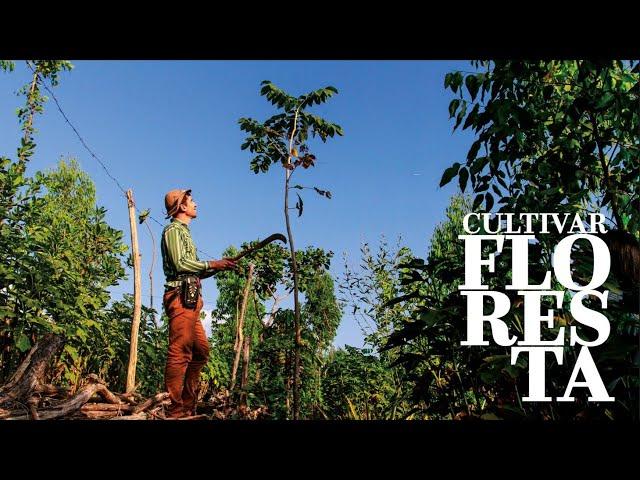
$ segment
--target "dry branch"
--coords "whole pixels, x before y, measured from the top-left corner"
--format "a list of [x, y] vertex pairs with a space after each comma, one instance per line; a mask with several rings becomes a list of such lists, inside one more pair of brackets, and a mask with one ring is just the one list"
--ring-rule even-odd
[[143, 412], [137, 414], [125, 416], [120, 416], [112, 418], [110, 419], [113, 420], [145, 420], [147, 419], [147, 415]]
[[133, 413], [136, 414], [144, 411], [160, 403], [169, 398], [169, 392], [163, 392], [156, 395], [148, 399], [144, 402], [134, 408]]
[[130, 405], [124, 404], [98, 403], [87, 403], [81, 407], [80, 411], [84, 413], [87, 412], [108, 411], [125, 412], [129, 412], [133, 411], [134, 407]]

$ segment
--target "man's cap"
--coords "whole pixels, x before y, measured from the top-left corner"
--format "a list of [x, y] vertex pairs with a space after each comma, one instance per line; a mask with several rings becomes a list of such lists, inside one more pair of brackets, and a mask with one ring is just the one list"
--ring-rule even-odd
[[182, 189], [175, 189], [168, 192], [165, 196], [165, 206], [167, 213], [166, 218], [170, 218], [176, 214], [178, 210], [184, 199], [184, 197], [191, 194], [191, 189], [184, 190]]

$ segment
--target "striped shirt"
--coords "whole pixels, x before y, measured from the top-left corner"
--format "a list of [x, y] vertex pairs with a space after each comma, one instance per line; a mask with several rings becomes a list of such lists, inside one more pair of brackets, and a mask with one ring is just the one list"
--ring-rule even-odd
[[198, 260], [196, 252], [196, 248], [191, 237], [190, 231], [188, 226], [176, 219], [173, 219], [170, 224], [165, 227], [162, 234], [161, 249], [163, 264], [163, 268], [166, 279], [165, 286], [165, 290], [180, 286], [180, 280], [177, 279], [178, 275], [187, 274], [194, 274], [202, 278], [204, 274], [213, 272], [208, 267], [208, 262]]

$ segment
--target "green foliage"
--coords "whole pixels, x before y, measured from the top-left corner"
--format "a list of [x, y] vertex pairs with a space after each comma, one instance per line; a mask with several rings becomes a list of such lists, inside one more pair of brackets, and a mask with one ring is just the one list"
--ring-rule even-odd
[[463, 234], [462, 219], [471, 209], [470, 200], [460, 196], [454, 196], [445, 212], [446, 220], [436, 227], [431, 239], [427, 261], [416, 259], [399, 266], [407, 269], [401, 281], [418, 294], [412, 300], [413, 306], [408, 319], [388, 336], [382, 350], [396, 354], [396, 364], [403, 368], [402, 378], [411, 388], [410, 397], [416, 414], [428, 418], [454, 418], [458, 415], [483, 414], [487, 402], [477, 383], [477, 371], [482, 353], [475, 349], [460, 348], [459, 343], [465, 336], [464, 307], [457, 290], [464, 273], [464, 248], [456, 236]]
[[[108, 382], [110, 388], [116, 391], [125, 391], [127, 370], [129, 358], [130, 337], [134, 303], [132, 294], [125, 294], [122, 300], [114, 302], [104, 310], [97, 324], [96, 334], [78, 352], [84, 363], [81, 374], [96, 373]], [[138, 341], [138, 356], [136, 370], [136, 392], [149, 397], [164, 389], [164, 371], [168, 346], [168, 318], [163, 314], [159, 325], [154, 322], [155, 311], [142, 305]]]
[[[57, 86], [60, 72], [72, 68], [67, 61], [34, 61], [27, 63], [33, 73], [31, 81], [18, 92], [26, 97], [26, 104], [16, 112], [24, 133], [15, 163], [5, 157], [0, 158], [0, 257], [0, 336], [1, 346], [0, 381], [10, 375], [39, 336], [48, 331], [65, 335], [64, 349], [55, 366], [52, 381], [77, 388], [81, 379], [89, 373], [97, 373], [114, 390], [124, 390], [134, 301], [131, 295], [110, 304], [107, 288], [123, 279], [126, 250], [121, 233], [105, 223], [106, 210], [96, 205], [95, 186], [74, 160], [60, 163], [56, 170], [36, 173], [31, 179], [24, 176], [25, 167], [36, 147], [33, 139], [35, 114], [42, 113], [46, 98], [39, 93], [43, 80]], [[300, 393], [303, 416], [318, 418], [324, 417], [322, 381], [327, 355], [339, 324], [341, 312], [335, 298], [333, 281], [328, 272], [332, 253], [311, 246], [295, 253], [295, 261], [284, 247], [272, 244], [239, 262], [239, 271], [220, 272], [217, 277], [220, 294], [213, 316], [212, 353], [201, 378], [213, 390], [229, 384], [237, 312], [250, 260], [256, 265], [254, 282], [245, 319], [245, 333], [251, 340], [253, 359], [249, 373], [250, 382], [245, 391], [250, 403], [263, 402], [275, 418], [290, 418], [295, 339], [292, 335], [294, 320], [293, 310], [277, 308], [277, 290], [283, 290], [286, 295], [297, 289], [307, 296], [302, 311], [301, 370], [309, 380]], [[292, 101], [271, 84], [264, 83], [263, 92], [269, 100], [291, 112], [296, 127], [289, 170], [300, 167], [307, 169], [315, 165], [315, 156], [309, 153], [306, 142], [309, 135], [326, 139], [343, 133], [339, 127], [305, 111], [308, 106], [322, 103], [338, 91], [333, 88], [320, 89]], [[163, 390], [169, 322], [164, 314], [159, 325], [155, 323], [155, 311], [143, 305], [138, 341], [137, 392], [145, 396]], [[13, 71], [13, 62], [1, 62], [0, 69]], [[330, 199], [331, 192], [313, 187], [316, 193]], [[266, 123], [270, 131], [283, 125], [273, 120]], [[270, 314], [266, 315], [265, 301], [274, 299]], [[142, 224], [150, 213], [147, 209], [139, 215]], [[238, 250], [232, 247], [225, 254], [232, 257]], [[283, 139], [289, 132], [282, 130]], [[302, 213], [302, 198], [298, 209]]]
[[[42, 113], [46, 98], [40, 94], [40, 84], [48, 79], [53, 85], [57, 85], [59, 72], [63, 70], [70, 70], [73, 66], [67, 61], [35, 61], [26, 63], [33, 72], [32, 80], [23, 86], [17, 93], [25, 97], [25, 106], [17, 110], [17, 114], [23, 133], [17, 152], [17, 161], [13, 162], [8, 157], [0, 156], [0, 219], [4, 219], [16, 213], [16, 201], [25, 201], [24, 190], [28, 190], [28, 180], [24, 176], [26, 165], [33, 153], [36, 145], [33, 139], [35, 114]], [[15, 62], [7, 61], [2, 61], [0, 68], [6, 71], [13, 71]]]
[[336, 335], [341, 318], [341, 309], [335, 297], [333, 279], [325, 269], [317, 269], [307, 282], [305, 291], [306, 301], [302, 310], [303, 326], [303, 351], [302, 374], [308, 380], [303, 384], [302, 411], [307, 412], [310, 418], [325, 417], [322, 385], [324, 384], [323, 372], [327, 359], [327, 354]]
[[[457, 348], [466, 335], [466, 303], [455, 289], [464, 276], [463, 246], [455, 240], [461, 231], [464, 211], [499, 207], [497, 211], [528, 212], [611, 213], [610, 224], [638, 239], [639, 166], [637, 159], [640, 143], [640, 112], [637, 107], [640, 93], [639, 62], [545, 61], [473, 62], [482, 72], [466, 74], [455, 72], [445, 76], [445, 86], [458, 96], [451, 101], [448, 114], [455, 119], [454, 130], [472, 128], [476, 135], [465, 164], [456, 163], [444, 171], [441, 186], [458, 176], [461, 190], [465, 190], [469, 180], [475, 197], [471, 207], [465, 203], [457, 213], [450, 211], [447, 222], [435, 233], [426, 263], [411, 265], [411, 279], [421, 290], [412, 321], [390, 334], [386, 349], [402, 351], [398, 360], [405, 367], [407, 376], [415, 378], [414, 398], [425, 403], [427, 411], [449, 416], [490, 414], [502, 418], [527, 416], [552, 419], [580, 417], [638, 419], [638, 312], [633, 293], [613, 261], [611, 274], [602, 289], [611, 290], [607, 309], [601, 311], [611, 321], [612, 333], [606, 344], [590, 350], [609, 392], [618, 399], [614, 405], [589, 404], [586, 391], [574, 391], [575, 403], [553, 404], [521, 403], [522, 392], [529, 390], [526, 357], [511, 365], [507, 349], [492, 344], [481, 348]], [[514, 292], [503, 289], [510, 276], [512, 252], [508, 244], [496, 258], [495, 274], [483, 275], [483, 284], [508, 295], [513, 308], [503, 319], [520, 340], [523, 334], [523, 306]], [[551, 253], [562, 235], [553, 233], [539, 237], [539, 243], [530, 245], [529, 274], [531, 283], [540, 283], [545, 272], [551, 269]], [[547, 395], [562, 396], [577, 356], [574, 347], [566, 346], [564, 366], [551, 363], [547, 366]], [[544, 339], [556, 338], [559, 327], [571, 322], [568, 305], [571, 296], [566, 295], [561, 309], [543, 301], [543, 308], [555, 309], [554, 328], [545, 330]], [[592, 253], [579, 243], [573, 255], [572, 274], [577, 278], [590, 275]], [[582, 325], [576, 325], [581, 338], [589, 338], [594, 334]], [[564, 290], [554, 281], [553, 290]], [[602, 310], [595, 302], [591, 308]], [[589, 308], [592, 298], [584, 303]]]
[[[473, 371], [459, 367], [461, 352], [456, 349], [462, 331], [452, 330], [452, 324], [443, 320], [442, 313], [451, 306], [443, 304], [448, 295], [455, 292], [463, 266], [464, 250], [456, 238], [462, 231], [462, 218], [470, 209], [470, 202], [463, 197], [455, 196], [446, 212], [447, 220], [436, 227], [432, 237], [427, 261], [414, 257], [410, 250], [398, 244], [393, 251], [383, 239], [376, 254], [365, 244], [361, 250], [362, 258], [360, 271], [355, 271], [345, 265], [345, 275], [341, 285], [341, 297], [356, 317], [362, 319], [361, 327], [366, 335], [366, 342], [373, 347], [379, 362], [389, 373], [378, 386], [379, 392], [388, 392], [380, 397], [380, 405], [385, 407], [377, 412], [378, 418], [453, 418], [457, 413], [470, 411], [469, 400], [475, 398], [470, 381]], [[461, 329], [463, 322], [456, 322]]]
[[0, 60], [0, 69], [1, 69], [6, 72], [12, 72], [15, 68], [15, 62], [6, 60]]
[[42, 82], [49, 80], [53, 86], [58, 85], [60, 71], [69, 70], [73, 68], [72, 64], [68, 61], [34, 60], [36, 61], [27, 61], [27, 65], [33, 74], [32, 80], [21, 88], [17, 93], [26, 96], [26, 106], [17, 110], [17, 115], [24, 133], [21, 143], [17, 151], [18, 162], [16, 164], [16, 176], [23, 173], [27, 161], [33, 154], [36, 145], [33, 139], [33, 135], [35, 131], [33, 124], [35, 114], [41, 114], [47, 98], [41, 94], [40, 86]]
[[[330, 86], [296, 97], [289, 95], [266, 79], [261, 84], [261, 94], [275, 106], [283, 111], [262, 122], [249, 118], [240, 118], [239, 123], [241, 130], [249, 134], [241, 147], [243, 151], [247, 149], [254, 155], [250, 165], [253, 173], [267, 172], [271, 165], [278, 163], [292, 172], [299, 167], [306, 169], [315, 166], [316, 156], [310, 152], [309, 138], [319, 137], [323, 142], [337, 135], [342, 136], [344, 133], [341, 127], [305, 110], [315, 104], [323, 104], [338, 91]], [[331, 193], [315, 188], [318, 194], [331, 198]], [[301, 216], [303, 208], [302, 200], [299, 195], [298, 210]], [[304, 188], [298, 185], [290, 188]]]
[[[38, 172], [30, 179], [25, 193], [16, 195], [16, 205], [5, 218], [0, 246], [4, 260], [0, 267], [0, 280], [4, 288], [0, 300], [6, 318], [3, 339], [5, 348], [2, 365], [3, 375], [8, 375], [21, 357], [20, 351], [31, 346], [34, 339], [49, 331], [66, 335], [68, 343], [67, 355], [62, 356], [67, 373], [80, 367], [72, 353], [81, 350], [97, 332], [99, 322], [109, 298], [107, 288], [117, 283], [124, 275], [121, 260], [126, 247], [122, 242], [122, 232], [109, 227], [104, 220], [106, 209], [95, 206], [95, 188], [89, 177], [72, 161], [68, 164], [61, 160], [58, 169], [46, 173]], [[12, 342], [18, 350], [12, 349]]]
[[375, 255], [367, 243], [363, 244], [360, 250], [361, 257], [360, 270], [356, 271], [349, 266], [345, 256], [344, 275], [339, 284], [340, 299], [358, 322], [367, 344], [378, 350], [384, 345], [387, 336], [395, 329], [399, 327], [409, 318], [411, 309], [415, 302], [398, 303], [387, 307], [386, 303], [400, 296], [410, 295], [415, 289], [404, 286], [401, 281], [402, 276], [408, 270], [399, 268], [400, 265], [412, 261], [414, 257], [409, 249], [400, 245], [400, 238], [393, 251], [384, 237], [382, 237], [378, 251]]
[[[294, 362], [295, 338], [291, 333], [294, 327], [294, 312], [290, 309], [279, 309], [274, 315], [263, 331], [261, 336], [262, 340], [256, 345], [255, 351], [260, 367], [260, 380], [251, 388], [258, 400], [263, 404], [268, 406], [269, 411], [274, 419], [290, 419], [292, 415], [293, 376]], [[308, 381], [302, 385], [307, 386]], [[306, 358], [305, 354], [302, 358]]]
[[[250, 257], [239, 260], [239, 270], [219, 272], [215, 277], [219, 293], [216, 308], [212, 313], [211, 360], [212, 378], [216, 378], [211, 388], [229, 387], [238, 312], [250, 262], [254, 264], [254, 278], [245, 316], [245, 335], [251, 335], [251, 359], [247, 392], [250, 403], [265, 405], [273, 418], [292, 418], [293, 358], [295, 339], [292, 333], [294, 325], [294, 312], [289, 308], [279, 308], [280, 302], [288, 297], [293, 290], [292, 270], [289, 252], [280, 245], [270, 244]], [[335, 298], [333, 281], [328, 273], [332, 253], [318, 248], [310, 247], [296, 252], [300, 281], [300, 288], [306, 297], [302, 310], [302, 332], [301, 369], [306, 380], [301, 391], [301, 414], [306, 417], [322, 417], [322, 371], [328, 349], [335, 336], [340, 320], [341, 312]], [[233, 256], [240, 250], [232, 246], [224, 251], [223, 256]], [[267, 302], [271, 302], [270, 313], [266, 307]], [[241, 249], [247, 248], [251, 243], [241, 245]]]
[[[344, 134], [341, 127], [307, 111], [311, 105], [324, 103], [338, 91], [330, 86], [296, 97], [291, 96], [266, 79], [261, 84], [261, 95], [282, 111], [262, 123], [250, 118], [241, 118], [239, 122], [241, 130], [247, 132], [248, 136], [240, 148], [247, 149], [255, 156], [251, 161], [251, 168], [255, 173], [268, 171], [272, 164], [281, 163], [285, 171], [285, 187], [284, 210], [291, 255], [291, 269], [293, 282], [295, 351], [294, 367], [293, 400], [294, 419], [298, 419], [300, 412], [300, 384], [302, 331], [299, 294], [301, 290], [297, 260], [289, 213], [289, 192], [291, 188], [299, 189], [306, 188], [299, 185], [291, 187], [290, 180], [293, 173], [300, 167], [307, 169], [315, 165], [316, 156], [310, 152], [308, 143], [309, 135], [313, 137], [318, 136], [324, 142], [330, 137]], [[298, 216], [302, 216], [304, 203], [302, 197], [296, 193], [298, 199], [294, 207], [298, 212]], [[330, 199], [330, 192], [314, 187], [317, 193]]]
[[390, 419], [395, 418], [391, 400], [395, 394], [393, 378], [393, 371], [379, 358], [362, 350], [347, 345], [344, 349], [339, 349], [330, 355], [323, 377], [322, 391], [325, 402], [324, 411], [327, 418], [357, 420]]
[[[109, 297], [107, 288], [118, 283], [124, 276], [122, 261], [126, 247], [122, 241], [122, 232], [111, 228], [105, 221], [106, 210], [96, 205], [94, 184], [86, 173], [82, 172], [75, 161], [60, 162], [57, 169], [46, 172], [37, 172], [30, 178], [24, 175], [26, 165], [34, 151], [34, 121], [37, 113], [42, 113], [46, 98], [39, 93], [43, 82], [48, 81], [54, 86], [58, 84], [60, 72], [73, 68], [68, 61], [31, 61], [27, 63], [33, 77], [18, 93], [25, 96], [26, 103], [17, 113], [23, 133], [16, 161], [0, 157], [0, 317], [2, 321], [0, 328], [0, 381], [7, 378], [15, 369], [33, 343], [46, 331], [64, 335], [66, 342], [51, 379], [76, 387], [81, 376], [91, 372], [100, 374], [116, 388], [124, 384], [123, 374], [128, 357], [130, 322], [122, 320], [131, 318], [131, 298], [107, 308]], [[151, 310], [143, 308], [143, 322], [141, 328], [139, 369], [143, 370], [141, 391], [150, 392], [157, 390], [161, 377], [156, 351], [164, 352], [160, 330], [150, 323]], [[13, 62], [2, 62], [3, 70], [13, 70]], [[154, 351], [149, 344], [159, 346]]]
[[446, 184], [458, 174], [462, 190], [470, 179], [477, 204], [483, 203], [488, 212], [497, 204], [500, 211], [517, 212], [556, 211], [577, 212], [609, 210], [617, 227], [640, 237], [640, 164], [637, 160], [640, 150], [639, 134], [640, 130], [640, 61], [496, 61], [473, 62], [480, 72], [464, 74], [457, 72], [446, 74], [445, 86], [458, 96], [452, 100], [449, 107], [450, 116], [457, 118], [453, 128], [472, 129], [477, 137], [469, 150], [465, 164], [456, 163], [444, 172], [441, 185]]

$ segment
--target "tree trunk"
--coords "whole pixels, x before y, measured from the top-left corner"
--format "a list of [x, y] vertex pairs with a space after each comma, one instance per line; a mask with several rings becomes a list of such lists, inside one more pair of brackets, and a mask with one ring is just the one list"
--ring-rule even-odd
[[[261, 360], [259, 355], [256, 359], [256, 370], [254, 383], [257, 385], [260, 381], [261, 375]], [[258, 346], [259, 346], [263, 343], [264, 339], [264, 326], [259, 336], [258, 342]]]
[[295, 337], [295, 350], [293, 380], [293, 415], [295, 421], [299, 418], [300, 361], [301, 341], [301, 322], [300, 313], [298, 275], [296, 255], [289, 215], [289, 208], [288, 204], [289, 192], [289, 182], [293, 169], [291, 164], [292, 152], [297, 126], [298, 115], [301, 107], [298, 106], [294, 118], [291, 134], [289, 140], [289, 147], [287, 164], [285, 170], [285, 186], [284, 209], [287, 232], [290, 247], [292, 268], [294, 287], [294, 315]]
[[285, 399], [285, 403], [287, 415], [286, 418], [290, 420], [292, 411], [291, 404], [291, 389], [292, 381], [291, 356], [288, 351], [285, 354], [284, 373], [285, 371], [284, 379]]
[[241, 407], [246, 409], [247, 405], [247, 400], [246, 389], [248, 384], [248, 380], [250, 361], [250, 352], [252, 337], [252, 327], [248, 333], [244, 340], [243, 351], [243, 368], [241, 378], [240, 386], [241, 392], [240, 403]]
[[34, 345], [14, 374], [6, 384], [0, 388], [0, 404], [12, 401], [26, 401], [35, 393], [40, 393], [48, 387], [45, 381], [45, 376], [50, 360], [57, 355], [63, 343], [63, 337], [52, 334], [47, 334], [39, 341]]
[[288, 237], [291, 255], [293, 279], [294, 283], [294, 317], [295, 339], [294, 365], [293, 372], [293, 417], [296, 421], [299, 417], [299, 410], [300, 366], [301, 332], [300, 307], [298, 293], [299, 289], [297, 264], [295, 252], [294, 240], [290, 223], [288, 202], [289, 182], [291, 171], [285, 168], [286, 173], [285, 190], [285, 218]]

